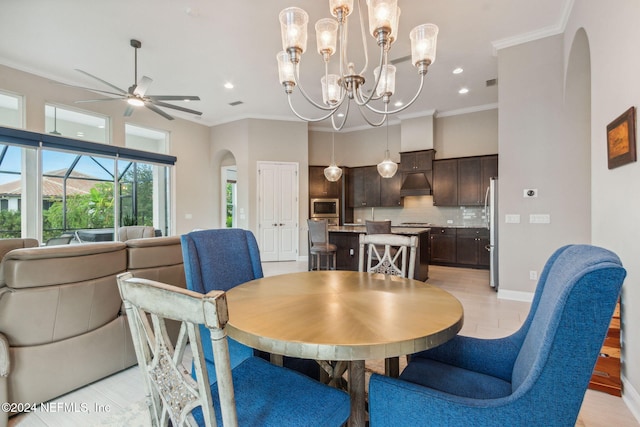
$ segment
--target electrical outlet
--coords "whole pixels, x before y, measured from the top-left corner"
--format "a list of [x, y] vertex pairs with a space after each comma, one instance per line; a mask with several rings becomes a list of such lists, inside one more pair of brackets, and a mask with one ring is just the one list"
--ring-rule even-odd
[[537, 271], [531, 270], [529, 273], [530, 280], [537, 280], [538, 278], [538, 276]]
[[536, 189], [524, 189], [523, 192], [523, 197], [526, 198], [534, 198], [538, 196], [538, 190]]

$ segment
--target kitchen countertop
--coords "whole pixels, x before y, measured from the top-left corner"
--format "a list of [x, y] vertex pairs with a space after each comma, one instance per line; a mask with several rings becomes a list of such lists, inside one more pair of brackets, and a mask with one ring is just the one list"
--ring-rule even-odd
[[[396, 226], [392, 226], [391, 229], [392, 233], [397, 234], [416, 235], [427, 232], [431, 229], [428, 227], [414, 227]], [[341, 226], [329, 226], [328, 229], [329, 232], [360, 233], [366, 233], [366, 227], [363, 225], [345, 225]]]

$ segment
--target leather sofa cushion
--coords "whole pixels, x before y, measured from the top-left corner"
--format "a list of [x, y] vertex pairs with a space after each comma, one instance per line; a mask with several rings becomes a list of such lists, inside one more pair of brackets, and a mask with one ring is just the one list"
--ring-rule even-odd
[[104, 242], [87, 244], [60, 246], [42, 247], [16, 250], [8, 253], [2, 261], [5, 274], [0, 279], [0, 284], [16, 289], [64, 284], [96, 279], [120, 273], [126, 270], [126, 245], [121, 242]]
[[140, 269], [145, 269], [157, 267], [181, 265], [183, 263], [181, 247], [181, 241], [179, 236], [167, 236], [165, 237], [143, 238], [129, 240], [126, 242], [128, 255], [127, 270], [132, 271]]

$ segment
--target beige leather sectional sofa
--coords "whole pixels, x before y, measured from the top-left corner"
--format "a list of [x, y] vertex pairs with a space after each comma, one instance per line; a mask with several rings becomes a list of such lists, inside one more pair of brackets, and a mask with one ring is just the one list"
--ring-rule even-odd
[[[164, 237], [136, 239], [125, 242], [111, 242], [15, 249], [6, 253], [0, 265], [0, 402], [19, 403], [37, 403], [49, 400], [131, 366], [137, 362], [128, 326], [117, 287], [116, 275], [129, 270], [135, 275], [185, 287], [185, 282], [180, 240], [178, 236]], [[7, 412], [0, 414], [0, 427], [7, 424]]]

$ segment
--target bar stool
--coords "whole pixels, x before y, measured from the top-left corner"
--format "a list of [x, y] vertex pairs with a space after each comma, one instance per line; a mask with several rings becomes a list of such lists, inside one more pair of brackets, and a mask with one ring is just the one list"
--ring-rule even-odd
[[328, 221], [325, 219], [309, 219], [307, 220], [309, 232], [310, 253], [312, 257], [310, 266], [310, 270], [322, 270], [322, 257], [327, 257], [331, 256], [332, 260], [331, 266], [328, 260], [326, 263], [326, 269], [336, 269], [336, 259], [337, 245], [329, 243], [328, 230]]

